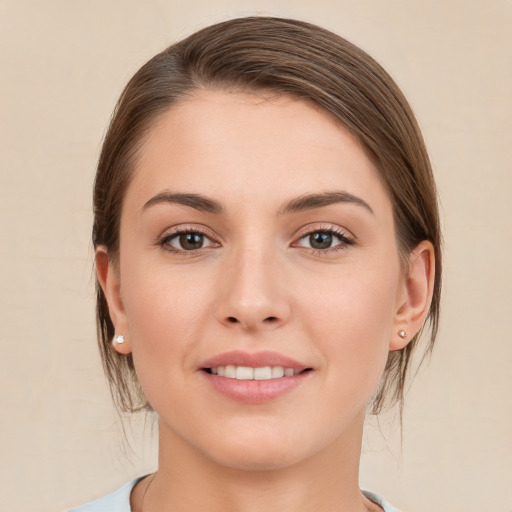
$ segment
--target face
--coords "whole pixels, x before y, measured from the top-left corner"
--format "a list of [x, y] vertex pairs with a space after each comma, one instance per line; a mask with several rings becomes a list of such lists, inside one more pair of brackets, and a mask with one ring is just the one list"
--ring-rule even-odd
[[161, 441], [187, 446], [212, 461], [229, 467], [262, 468], [291, 464], [352, 441], [361, 428], [366, 404], [379, 383], [397, 324], [405, 293], [394, 229], [392, 205], [370, 159], [346, 129], [314, 106], [293, 98], [203, 90], [166, 113], [152, 129], [144, 145], [124, 200], [121, 220], [119, 261], [104, 283], [116, 331], [125, 335], [126, 343], [117, 347], [120, 352], [132, 351], [137, 374], [147, 398], [159, 415]]

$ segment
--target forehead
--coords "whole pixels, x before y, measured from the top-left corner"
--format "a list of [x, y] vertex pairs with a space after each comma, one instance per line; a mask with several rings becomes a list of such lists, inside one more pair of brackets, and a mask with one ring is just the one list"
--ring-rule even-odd
[[308, 102], [290, 96], [205, 90], [201, 90], [188, 99], [180, 102], [163, 114], [150, 130], [140, 152], [126, 201], [143, 204], [153, 195], [168, 188], [174, 192], [195, 193], [212, 196], [222, 203], [239, 202], [259, 202], [261, 207], [305, 194], [339, 189], [367, 198], [378, 208], [390, 209], [389, 200], [379, 177], [378, 171], [357, 140], [343, 125], [326, 112]]

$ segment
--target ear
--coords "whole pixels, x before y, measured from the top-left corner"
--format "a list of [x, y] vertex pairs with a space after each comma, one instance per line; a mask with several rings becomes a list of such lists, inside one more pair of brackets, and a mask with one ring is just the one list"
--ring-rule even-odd
[[[403, 349], [421, 329], [428, 314], [432, 298], [435, 273], [435, 258], [434, 249], [431, 242], [424, 240], [410, 253], [407, 273], [404, 277], [397, 297], [396, 312], [394, 324], [394, 330], [391, 334], [390, 351]], [[399, 331], [405, 331], [404, 338], [399, 335]]]
[[128, 324], [120, 290], [119, 272], [114, 263], [109, 258], [106, 246], [98, 246], [95, 255], [96, 270], [98, 282], [99, 282], [108, 304], [110, 317], [114, 325], [116, 333], [124, 336], [125, 342], [121, 344], [117, 343], [113, 343], [114, 349], [121, 354], [127, 354], [131, 353], [131, 345], [128, 330]]

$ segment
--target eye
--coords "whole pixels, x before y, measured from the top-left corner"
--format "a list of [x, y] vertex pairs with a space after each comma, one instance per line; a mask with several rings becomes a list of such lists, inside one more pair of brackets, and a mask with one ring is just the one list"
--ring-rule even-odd
[[183, 231], [164, 236], [160, 241], [160, 245], [170, 251], [183, 252], [188, 252], [218, 245], [203, 233], [196, 231], [188, 231]]
[[325, 229], [312, 232], [300, 238], [297, 246], [309, 248], [319, 251], [324, 251], [330, 249], [338, 248], [340, 249], [350, 245], [354, 244], [354, 240], [348, 237], [345, 233], [330, 229]]

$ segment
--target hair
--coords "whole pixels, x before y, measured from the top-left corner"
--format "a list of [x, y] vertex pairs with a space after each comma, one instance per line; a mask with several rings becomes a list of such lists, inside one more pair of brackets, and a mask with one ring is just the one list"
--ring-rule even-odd
[[[358, 47], [330, 31], [302, 21], [267, 17], [247, 17], [226, 21], [200, 30], [154, 56], [130, 80], [117, 103], [101, 150], [94, 187], [93, 247], [105, 246], [111, 263], [118, 259], [120, 218], [124, 197], [146, 136], [156, 121], [174, 105], [204, 88], [243, 91], [266, 91], [279, 95], [292, 95], [314, 104], [332, 115], [359, 140], [369, 157], [375, 162], [393, 206], [397, 244], [402, 260], [424, 239], [432, 242], [435, 253], [435, 279], [431, 304], [427, 320], [431, 331], [424, 355], [432, 350], [438, 328], [441, 282], [441, 238], [436, 189], [429, 159], [420, 130], [407, 100], [387, 72], [372, 58]], [[115, 331], [102, 290], [97, 280], [97, 333], [103, 364], [116, 407], [121, 411], [151, 410], [136, 377], [132, 356], [118, 354], [110, 344]], [[387, 405], [399, 403], [402, 411], [406, 382], [413, 355], [417, 348], [421, 331], [401, 351], [390, 351], [380, 385], [372, 399], [371, 412], [377, 414]]]

